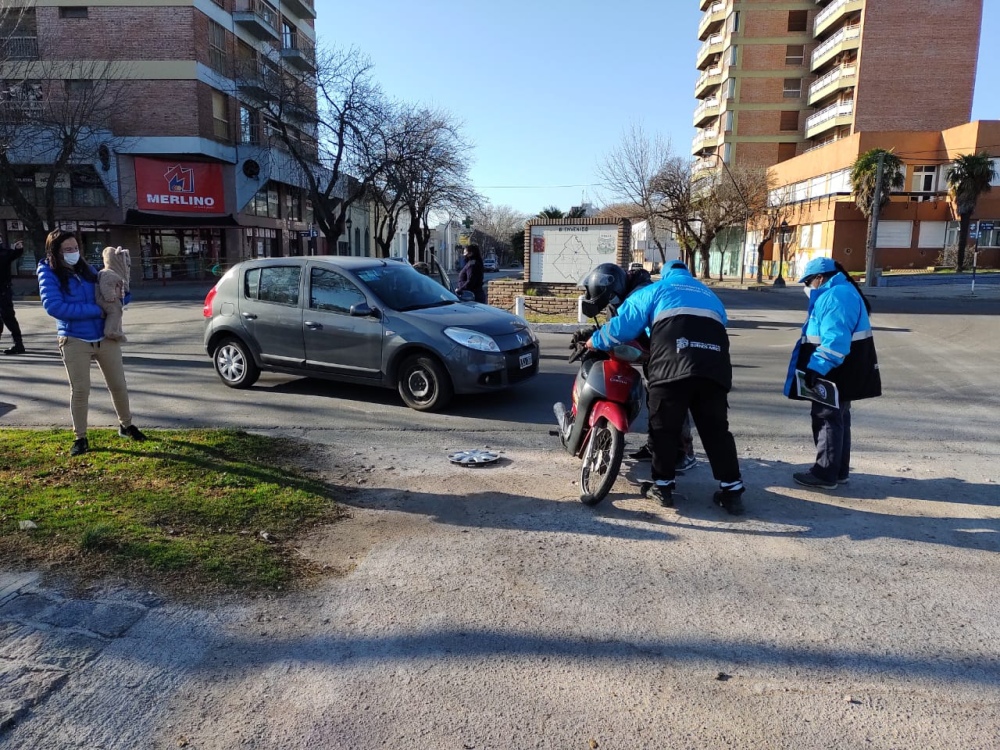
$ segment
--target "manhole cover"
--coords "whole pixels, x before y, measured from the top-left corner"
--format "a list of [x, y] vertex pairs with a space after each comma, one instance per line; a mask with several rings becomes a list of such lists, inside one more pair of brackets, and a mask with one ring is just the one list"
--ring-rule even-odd
[[450, 462], [465, 466], [482, 466], [496, 462], [500, 457], [500, 455], [491, 451], [474, 449], [475, 450], [466, 450], [453, 453], [448, 455]]

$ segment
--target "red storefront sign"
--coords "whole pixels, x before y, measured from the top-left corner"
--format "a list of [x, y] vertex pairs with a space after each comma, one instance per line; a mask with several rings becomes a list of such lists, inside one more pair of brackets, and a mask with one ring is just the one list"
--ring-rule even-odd
[[134, 159], [137, 193], [137, 207], [141, 210], [167, 212], [225, 214], [225, 194], [222, 168], [220, 164], [163, 160], [138, 157]]

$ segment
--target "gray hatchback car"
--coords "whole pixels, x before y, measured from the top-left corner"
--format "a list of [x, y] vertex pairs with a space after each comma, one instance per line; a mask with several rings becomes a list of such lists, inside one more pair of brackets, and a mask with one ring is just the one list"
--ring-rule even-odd
[[453, 395], [495, 391], [529, 379], [538, 372], [539, 342], [524, 320], [496, 308], [461, 299], [440, 284], [405, 264], [370, 258], [315, 256], [259, 259], [240, 263], [229, 270], [208, 294], [204, 304], [205, 346], [223, 383], [234, 388], [250, 388], [264, 370], [395, 388], [408, 406], [418, 410], [437, 410], [447, 406]]

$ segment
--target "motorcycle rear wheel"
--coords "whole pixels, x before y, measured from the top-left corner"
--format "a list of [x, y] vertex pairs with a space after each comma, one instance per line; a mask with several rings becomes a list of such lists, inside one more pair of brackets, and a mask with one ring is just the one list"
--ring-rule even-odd
[[581, 494], [579, 499], [586, 505], [591, 506], [599, 504], [608, 494], [617, 478], [623, 457], [625, 439], [622, 433], [605, 419], [601, 419], [592, 429], [583, 456], [580, 479]]

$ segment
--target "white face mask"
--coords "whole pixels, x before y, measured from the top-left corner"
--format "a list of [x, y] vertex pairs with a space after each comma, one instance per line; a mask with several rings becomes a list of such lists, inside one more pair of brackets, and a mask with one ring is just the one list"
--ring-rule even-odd
[[79, 251], [74, 253], [63, 253], [62, 255], [63, 261], [67, 266], [72, 267], [78, 263], [80, 259], [80, 255]]
[[811, 295], [813, 291], [814, 291], [812, 287], [807, 285], [803, 285], [803, 290], [806, 296], [811, 299]]

